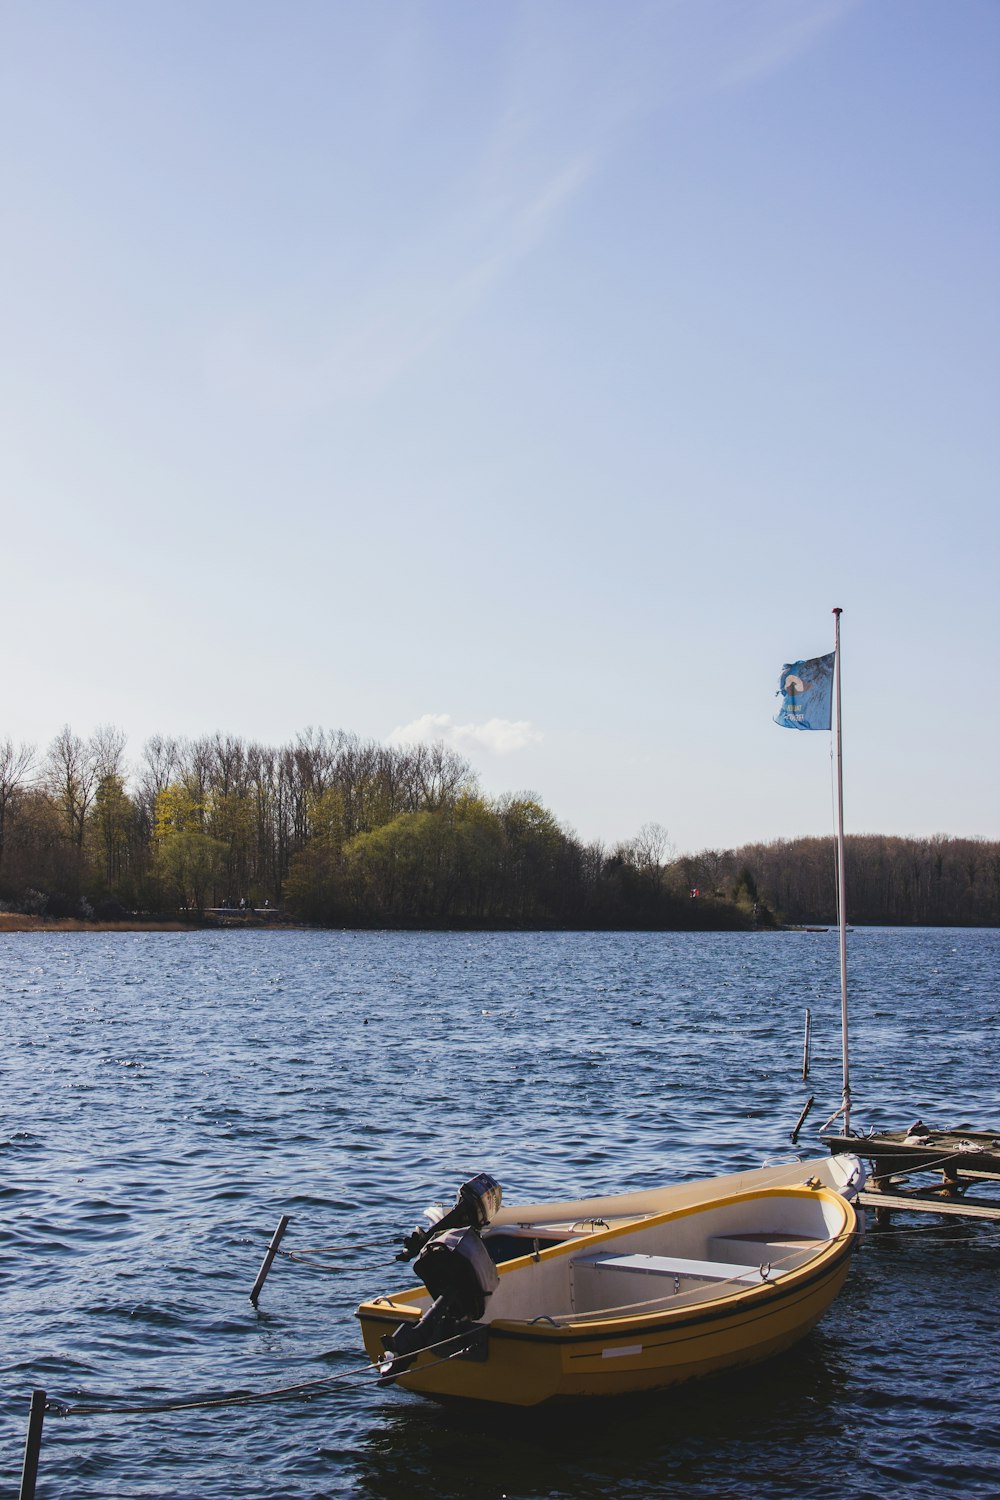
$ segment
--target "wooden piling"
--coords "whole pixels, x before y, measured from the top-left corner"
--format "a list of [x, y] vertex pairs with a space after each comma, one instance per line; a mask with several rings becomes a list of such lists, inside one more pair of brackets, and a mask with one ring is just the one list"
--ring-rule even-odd
[[257, 1277], [250, 1295], [251, 1302], [256, 1308], [258, 1299], [280, 1243], [291, 1217], [283, 1214], [272, 1237]]
[[814, 1103], [814, 1096], [810, 1096], [802, 1110], [794, 1128], [790, 1134], [790, 1140], [792, 1145], [796, 1144], [800, 1130], [804, 1122]]
[[25, 1447], [21, 1481], [18, 1500], [34, 1500], [44, 1417], [47, 1399], [45, 1390], [34, 1389], [30, 1401], [28, 1426]]

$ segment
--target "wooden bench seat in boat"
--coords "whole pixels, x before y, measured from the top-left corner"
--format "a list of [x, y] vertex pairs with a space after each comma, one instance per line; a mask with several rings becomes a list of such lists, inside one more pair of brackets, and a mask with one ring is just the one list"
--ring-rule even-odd
[[814, 1237], [795, 1234], [779, 1228], [771, 1231], [713, 1236], [707, 1243], [711, 1254], [762, 1264], [770, 1264], [776, 1269], [790, 1269], [808, 1259], [822, 1242]]
[[683, 1257], [637, 1253], [631, 1254], [604, 1254], [576, 1257], [571, 1265], [570, 1294], [572, 1310], [578, 1314], [590, 1314], [606, 1309], [624, 1308], [678, 1298], [695, 1299], [700, 1295], [722, 1293], [762, 1284], [760, 1265], [703, 1260]]
[[755, 1283], [760, 1281], [760, 1263], [750, 1264], [691, 1259], [679, 1257], [635, 1253], [628, 1255], [601, 1254], [575, 1259], [574, 1268], [586, 1268], [606, 1272], [626, 1272], [643, 1275], [681, 1277], [701, 1281], [731, 1281]]

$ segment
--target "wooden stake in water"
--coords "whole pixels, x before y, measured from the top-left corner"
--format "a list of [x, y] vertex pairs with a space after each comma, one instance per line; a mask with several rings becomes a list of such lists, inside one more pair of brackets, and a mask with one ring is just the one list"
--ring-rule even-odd
[[37, 1389], [32, 1392], [29, 1411], [29, 1420], [25, 1448], [21, 1482], [18, 1500], [34, 1500], [44, 1417], [46, 1406], [46, 1391]]
[[813, 1105], [814, 1101], [814, 1096], [810, 1096], [805, 1105], [790, 1135], [790, 1140], [792, 1145], [797, 1144], [798, 1136], [803, 1124]]
[[291, 1217], [283, 1214], [270, 1242], [259, 1272], [249, 1298], [255, 1307], [278, 1248]]
[[809, 1071], [810, 1031], [811, 1013], [809, 1008], [805, 1009], [805, 1024], [803, 1054], [802, 1073], [803, 1082], [807, 1080]]

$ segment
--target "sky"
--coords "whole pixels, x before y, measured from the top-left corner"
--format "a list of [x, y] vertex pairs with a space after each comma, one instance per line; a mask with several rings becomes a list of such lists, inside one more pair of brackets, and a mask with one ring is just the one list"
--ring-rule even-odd
[[612, 844], [658, 822], [676, 853], [832, 831], [831, 735], [783, 730], [772, 722], [781, 665], [833, 650], [833, 607], [841, 608], [846, 832], [1000, 837], [1000, 7], [992, 0], [362, 0], [0, 0], [0, 737], [45, 749], [61, 729], [121, 728], [134, 764], [149, 736], [229, 734], [281, 746], [312, 725], [394, 743], [441, 738], [471, 761], [487, 794], [531, 791], [579, 838]]

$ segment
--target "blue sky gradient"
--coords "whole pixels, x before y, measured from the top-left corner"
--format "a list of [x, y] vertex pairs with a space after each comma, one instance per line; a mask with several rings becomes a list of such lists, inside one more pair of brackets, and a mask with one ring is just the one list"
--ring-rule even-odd
[[135, 759], [148, 735], [227, 732], [278, 744], [313, 724], [382, 739], [442, 735], [473, 760], [486, 792], [531, 789], [582, 838], [614, 842], [657, 820], [680, 851], [830, 830], [830, 736], [785, 733], [771, 722], [781, 663], [833, 649], [832, 607], [842, 606], [847, 831], [1000, 836], [998, 674], [1000, 531], [1000, 8], [991, 0], [689, 0], [635, 3], [182, 3], [0, 3], [0, 481], [4, 558], [1, 736], [46, 745], [62, 726], [120, 725]]

